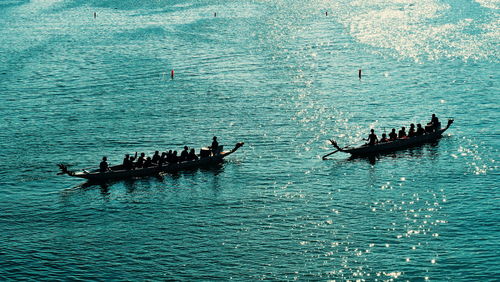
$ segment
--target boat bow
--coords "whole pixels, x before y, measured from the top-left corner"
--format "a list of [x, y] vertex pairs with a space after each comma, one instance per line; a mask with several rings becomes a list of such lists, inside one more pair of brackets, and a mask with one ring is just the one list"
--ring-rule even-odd
[[225, 157], [235, 152], [241, 147], [244, 145], [244, 142], [239, 142], [237, 143], [236, 143], [234, 148], [229, 151], [223, 153], [223, 157]]

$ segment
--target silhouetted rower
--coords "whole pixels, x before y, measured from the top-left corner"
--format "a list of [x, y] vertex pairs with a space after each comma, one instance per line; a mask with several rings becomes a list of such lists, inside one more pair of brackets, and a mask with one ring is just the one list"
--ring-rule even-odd
[[177, 155], [177, 151], [174, 151], [171, 156], [171, 158], [170, 163], [174, 163], [172, 164], [178, 163], [179, 159], [179, 157]]
[[184, 161], [188, 160], [189, 150], [188, 152], [188, 147], [186, 146], [184, 146], [184, 150], [181, 152], [179, 161], [181, 162]]
[[169, 164], [170, 163], [172, 162], [172, 158], [173, 154], [172, 150], [169, 150], [166, 156], [166, 160]]
[[380, 143], [390, 142], [389, 141], [389, 139], [388, 139], [386, 134], [384, 133], [383, 132], [382, 137], [379, 142]]
[[152, 166], [152, 161], [151, 157], [147, 157], [143, 165], [144, 168], [147, 168]]
[[139, 167], [138, 168], [142, 167], [145, 161], [145, 153], [141, 153], [140, 157], [137, 160], [135, 164], [135, 167]]
[[375, 145], [377, 143], [378, 139], [377, 135], [374, 133], [374, 129], [371, 129], [370, 133], [368, 137], [368, 144], [371, 145]]
[[407, 133], [406, 135], [405, 127], [402, 127], [400, 131], [398, 133], [398, 137], [399, 139], [403, 139], [407, 138]]
[[397, 139], [397, 134], [395, 128], [393, 128], [391, 132], [389, 134], [390, 141], [393, 141]]
[[416, 136], [415, 126], [413, 123], [410, 125], [409, 134], [408, 132], [408, 137], [411, 137], [409, 138]]
[[198, 156], [196, 155], [195, 150], [196, 149], [192, 148], [189, 153], [188, 158], [189, 162], [190, 161], [198, 160]]
[[132, 159], [134, 159], [134, 158], [129, 156], [129, 154], [126, 154], [124, 159], [123, 162], [122, 167], [123, 165], [123, 169], [128, 170], [132, 169], [133, 167], [133, 163]]
[[152, 158], [152, 162], [157, 164], [159, 161], [161, 157], [160, 156], [159, 151], [155, 151], [155, 153]]
[[416, 136], [420, 136], [424, 135], [425, 131], [421, 124], [417, 124]]
[[160, 167], [167, 162], [167, 154], [166, 152], [162, 152], [162, 154], [158, 162], [158, 166], [160, 166]]

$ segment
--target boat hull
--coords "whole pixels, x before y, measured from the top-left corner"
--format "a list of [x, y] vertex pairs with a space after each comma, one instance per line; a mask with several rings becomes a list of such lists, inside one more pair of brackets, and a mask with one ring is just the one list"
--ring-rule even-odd
[[173, 164], [169, 164], [165, 166], [156, 166], [145, 168], [126, 170], [120, 166], [112, 168], [112, 170], [105, 172], [91, 171], [93, 172], [75, 172], [72, 176], [86, 179], [90, 181], [103, 181], [129, 178], [150, 176], [157, 175], [161, 173], [168, 173], [199, 168], [219, 164], [223, 161], [223, 156], [213, 156], [194, 161], [189, 161]]
[[232, 150], [228, 151], [220, 152], [214, 155], [205, 157], [192, 161], [188, 161], [172, 164], [168, 164], [161, 166], [154, 166], [146, 168], [140, 168], [127, 170], [121, 165], [111, 167], [109, 171], [101, 172], [99, 170], [87, 171], [80, 171], [76, 172], [68, 170], [65, 164], [59, 164], [59, 168], [63, 171], [59, 174], [66, 174], [73, 177], [82, 178], [91, 181], [99, 182], [111, 180], [115, 180], [139, 177], [152, 176], [164, 173], [170, 173], [185, 170], [190, 170], [205, 167], [216, 165], [222, 163], [224, 158], [233, 153], [245, 143], [239, 141]]
[[376, 145], [364, 145], [354, 148], [342, 148], [338, 147], [336, 143], [332, 143], [338, 150], [345, 153], [349, 153], [353, 156], [358, 157], [370, 156], [379, 154], [401, 150], [413, 147], [422, 145], [426, 143], [431, 143], [436, 141], [440, 139], [445, 131], [448, 129], [453, 122], [453, 120], [449, 120], [448, 124], [445, 128], [439, 129], [433, 132], [427, 133], [423, 135], [405, 139], [398, 139], [394, 141], [375, 144]]

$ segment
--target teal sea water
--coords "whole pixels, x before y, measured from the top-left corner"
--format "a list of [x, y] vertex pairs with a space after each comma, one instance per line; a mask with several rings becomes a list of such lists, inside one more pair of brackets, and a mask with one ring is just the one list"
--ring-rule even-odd
[[[319, 1], [259, 0], [252, 1], [104, 0], [4, 0], [0, 2], [0, 157], [0, 280], [263, 280], [392, 280], [473, 281], [496, 280], [500, 275], [499, 140], [500, 4], [497, 0]], [[82, 186], [82, 180], [56, 175], [59, 161], [80, 168], [96, 166], [104, 154], [112, 164], [120, 163], [125, 153], [207, 146], [215, 134], [228, 149], [241, 140], [247, 143], [220, 167], [143, 179], [114, 182], [106, 186]], [[339, 152], [326, 162], [320, 157], [333, 150], [326, 140], [334, 137], [341, 145], [359, 144], [372, 127], [378, 132], [429, 120], [433, 112], [442, 120], [454, 117], [455, 123], [438, 143], [379, 157], [375, 161], [351, 159]], [[174, 68], [175, 80], [168, 77]]]

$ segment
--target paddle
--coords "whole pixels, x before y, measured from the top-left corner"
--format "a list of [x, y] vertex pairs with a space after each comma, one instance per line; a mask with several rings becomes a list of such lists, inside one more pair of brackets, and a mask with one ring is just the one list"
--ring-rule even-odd
[[338, 150], [336, 150], [330, 153], [323, 156], [322, 159], [325, 160], [328, 158], [325, 158], [339, 151], [343, 151], [345, 149], [349, 147], [350, 146], [345, 146], [344, 148], [340, 148], [336, 142], [332, 139], [329, 139], [330, 143]]
[[329, 156], [339, 151], [340, 150], [336, 150], [332, 152], [323, 156], [322, 159], [322, 160], [326, 160], [328, 156]]

